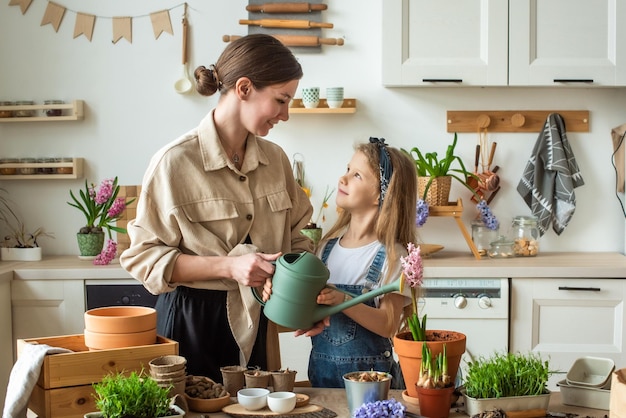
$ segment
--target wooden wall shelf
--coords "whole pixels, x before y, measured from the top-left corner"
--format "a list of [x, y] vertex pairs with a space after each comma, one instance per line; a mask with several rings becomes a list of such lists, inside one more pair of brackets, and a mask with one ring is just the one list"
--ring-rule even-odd
[[[12, 168], [16, 170], [16, 174], [4, 174], [0, 175], [0, 180], [34, 180], [57, 179], [78, 179], [83, 177], [83, 158], [73, 158], [71, 162], [33, 163], [0, 163], [0, 170]], [[62, 173], [39, 173], [38, 170], [42, 168], [51, 169], [56, 171], [56, 168], [66, 168], [62, 171], [70, 171], [66, 169], [72, 168], [70, 172], [66, 174]], [[33, 173], [31, 174], [24, 174], [20, 173], [20, 169], [32, 169]]]
[[544, 127], [547, 117], [551, 113], [559, 113], [564, 119], [567, 132], [589, 132], [589, 111], [566, 111], [550, 110], [538, 111], [532, 110], [498, 111], [479, 110], [477, 111], [447, 111], [447, 132], [477, 132], [482, 129], [486, 129], [489, 132], [532, 132], [539, 133]]
[[346, 114], [352, 114], [356, 112], [356, 99], [350, 98], [345, 98], [341, 108], [329, 108], [326, 99], [319, 98], [321, 99], [317, 108], [305, 108], [302, 103], [302, 99], [294, 99], [289, 110], [289, 114], [300, 113], [315, 113], [319, 114], [323, 113]]
[[[6, 110], [10, 111], [23, 110], [30, 110], [34, 112], [36, 116], [26, 117], [16, 117], [0, 118], [0, 123], [40, 122], [65, 121], [72, 121], [81, 120], [84, 118], [83, 107], [83, 100], [75, 100], [69, 103], [46, 105], [22, 105], [0, 106], [0, 111]], [[47, 109], [61, 109], [65, 114], [61, 116], [41, 116], [40, 112], [38, 116], [38, 111], [46, 110]]]

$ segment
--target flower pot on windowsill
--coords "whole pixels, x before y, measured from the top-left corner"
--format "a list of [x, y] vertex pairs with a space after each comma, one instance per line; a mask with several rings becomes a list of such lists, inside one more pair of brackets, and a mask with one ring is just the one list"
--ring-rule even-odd
[[42, 258], [42, 251], [41, 247], [23, 248], [14, 247], [10, 248], [5, 248], [1, 248], [0, 257], [3, 261], [40, 261]]

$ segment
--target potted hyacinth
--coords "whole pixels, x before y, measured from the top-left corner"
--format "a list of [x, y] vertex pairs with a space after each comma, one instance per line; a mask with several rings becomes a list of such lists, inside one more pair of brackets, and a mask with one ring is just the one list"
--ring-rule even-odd
[[398, 356], [406, 386], [408, 396], [418, 397], [417, 384], [421, 376], [420, 372], [423, 359], [424, 346], [426, 345], [429, 353], [436, 357], [446, 349], [447, 368], [450, 379], [454, 383], [462, 355], [465, 351], [466, 336], [459, 332], [448, 330], [427, 330], [427, 314], [420, 318], [418, 300], [420, 290], [423, 283], [423, 263], [420, 246], [408, 242], [407, 249], [408, 253], [406, 257], [401, 257], [402, 271], [403, 278], [410, 289], [412, 302], [405, 312], [404, 326], [394, 337], [394, 350]]
[[[104, 265], [108, 264], [115, 258], [117, 250], [117, 243], [113, 240], [112, 231], [119, 233], [126, 233], [126, 229], [113, 225], [120, 217], [126, 207], [136, 199], [126, 200], [119, 195], [118, 177], [112, 179], [104, 179], [98, 188], [93, 182], [90, 186], [85, 179], [85, 189], [79, 191], [79, 198], [70, 190], [72, 201], [66, 203], [80, 210], [86, 216], [86, 224], [77, 232], [77, 237], [81, 258], [94, 259], [94, 264]], [[105, 239], [104, 230], [107, 231], [109, 240], [107, 246], [103, 249]]]

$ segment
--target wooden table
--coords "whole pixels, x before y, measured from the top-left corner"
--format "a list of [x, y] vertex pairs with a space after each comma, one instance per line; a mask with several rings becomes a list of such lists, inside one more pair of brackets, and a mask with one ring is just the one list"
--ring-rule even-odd
[[[349, 418], [350, 416], [344, 389], [299, 388], [294, 389], [299, 393], [307, 393], [310, 397], [310, 403], [319, 405], [331, 410], [336, 413], [338, 418]], [[563, 405], [561, 402], [561, 396], [560, 392], [553, 392], [550, 399], [549, 411], [552, 415], [556, 413], [567, 414], [567, 418], [572, 418], [578, 415], [587, 418], [603, 418], [608, 416], [608, 411], [604, 410], [592, 409]], [[402, 392], [398, 390], [391, 390], [389, 396], [398, 400], [407, 406], [407, 410], [419, 415], [419, 407], [403, 400]], [[450, 418], [467, 418], [461, 398], [451, 410]], [[223, 413], [209, 413], [204, 416], [226, 418], [230, 416]], [[191, 412], [186, 415], [186, 418], [201, 418], [203, 414]]]

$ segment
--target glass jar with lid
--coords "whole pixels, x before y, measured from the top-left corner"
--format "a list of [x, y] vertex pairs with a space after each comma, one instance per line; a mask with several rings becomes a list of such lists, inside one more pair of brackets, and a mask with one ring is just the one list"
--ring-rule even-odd
[[16, 166], [18, 162], [19, 164], [19, 159], [17, 158], [0, 158], [0, 175], [15, 175], [17, 172], [17, 168]]
[[472, 228], [472, 240], [478, 251], [481, 256], [487, 255], [488, 250], [490, 246], [491, 242], [495, 241], [498, 237], [499, 227], [494, 230], [487, 227], [482, 220], [473, 220], [471, 224]]
[[[34, 110], [28, 109], [18, 109], [13, 112], [13, 116], [16, 117], [30, 117], [34, 116]], [[15, 105], [18, 106], [30, 106], [34, 105], [34, 101], [16, 101]]]
[[525, 257], [538, 255], [539, 250], [539, 242], [540, 232], [537, 223], [538, 221], [536, 217], [532, 216], [517, 216], [513, 219], [511, 232], [514, 240], [514, 251], [516, 256]]
[[[63, 110], [59, 108], [47, 108], [43, 111], [46, 116], [51, 117], [62, 116]], [[65, 102], [62, 100], [45, 100], [43, 105], [49, 105], [62, 104]]]
[[489, 258], [511, 258], [515, 256], [514, 249], [514, 242], [505, 236], [501, 235], [496, 240], [490, 243], [490, 247], [488, 251]]
[[[6, 110], [0, 110], [0, 118], [9, 118], [13, 116], [13, 111], [9, 109], [4, 109]], [[16, 104], [12, 101], [0, 101], [0, 106], [13, 106]]]

